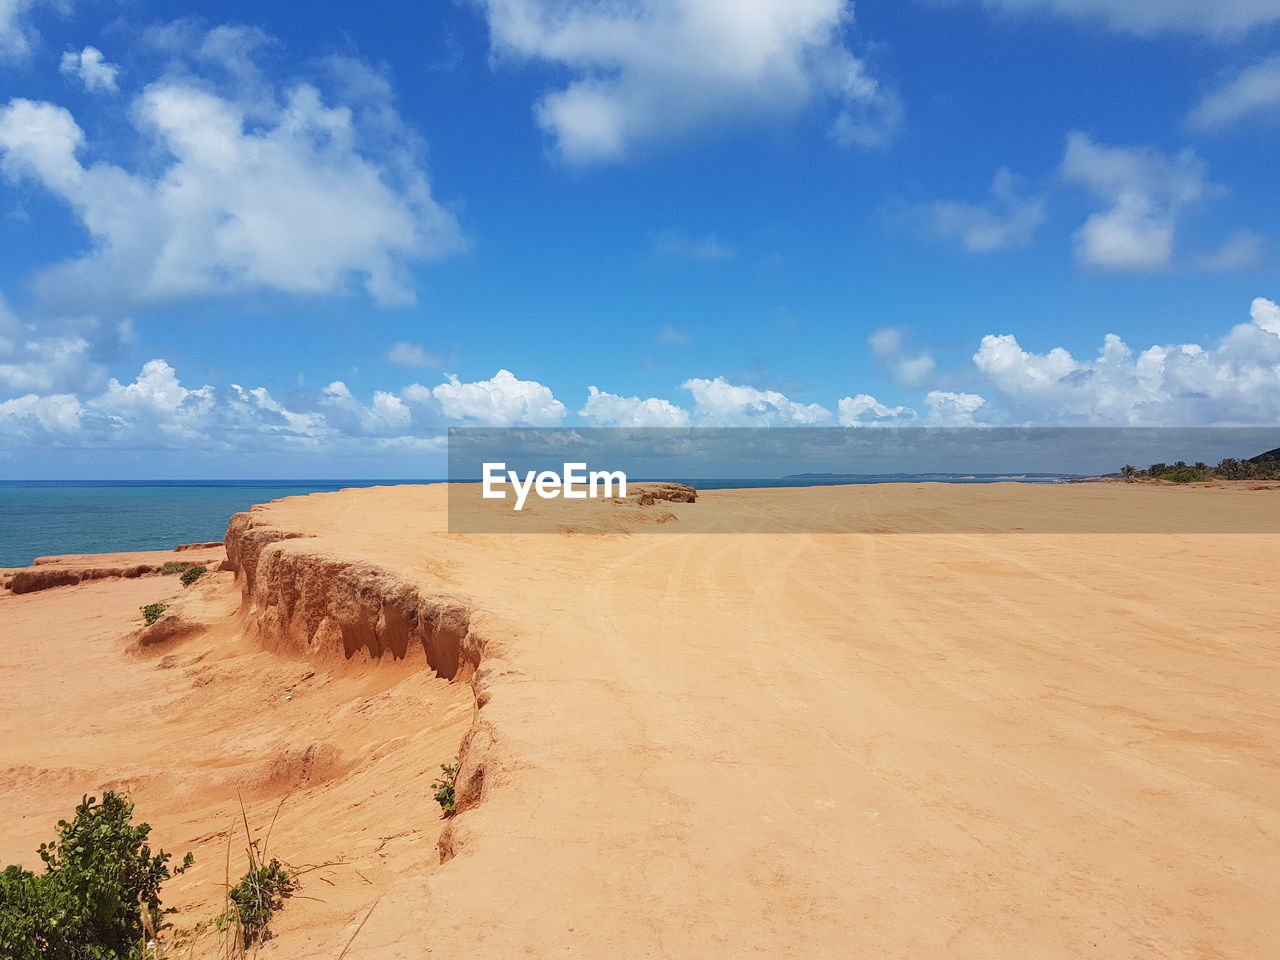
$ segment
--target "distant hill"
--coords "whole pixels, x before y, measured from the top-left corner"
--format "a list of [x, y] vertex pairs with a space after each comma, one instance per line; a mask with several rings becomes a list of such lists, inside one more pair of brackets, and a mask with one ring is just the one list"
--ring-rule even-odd
[[1253, 463], [1273, 462], [1280, 461], [1280, 447], [1272, 450], [1268, 451], [1250, 459], [1248, 462]]

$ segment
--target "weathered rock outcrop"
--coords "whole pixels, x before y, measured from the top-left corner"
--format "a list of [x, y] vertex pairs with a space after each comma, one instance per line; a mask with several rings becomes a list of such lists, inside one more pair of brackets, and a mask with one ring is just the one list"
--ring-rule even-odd
[[465, 600], [445, 594], [429, 594], [418, 585], [377, 565], [302, 549], [283, 549], [283, 544], [300, 539], [300, 534], [282, 531], [258, 520], [261, 514], [243, 513], [233, 516], [226, 539], [229, 566], [241, 582], [247, 634], [269, 650], [323, 659], [364, 657], [400, 660], [420, 655], [434, 672], [449, 680], [468, 680], [480, 662], [480, 643], [471, 630], [472, 609]]
[[[189, 566], [204, 565], [212, 572], [221, 568], [223, 553], [222, 544], [216, 542], [180, 546], [171, 551], [150, 551], [134, 553], [67, 555], [36, 557], [29, 567], [0, 571], [0, 589], [6, 588], [14, 594], [23, 594], [56, 587], [73, 585], [88, 581], [115, 577], [130, 578], [160, 574], [167, 563], [181, 562]], [[174, 555], [183, 550], [180, 560]]]
[[[504, 632], [503, 626], [478, 611], [468, 599], [441, 592], [375, 564], [325, 552], [323, 541], [275, 527], [264, 510], [233, 515], [226, 537], [227, 563], [241, 586], [244, 635], [266, 649], [323, 663], [339, 664], [345, 661], [418, 661], [441, 677], [454, 682], [470, 681], [478, 710], [471, 729], [459, 750], [461, 766], [456, 784], [456, 806], [460, 813], [479, 802], [495, 768], [494, 733], [479, 712], [490, 699], [489, 679], [501, 671], [496, 638]], [[441, 856], [447, 860], [456, 846], [451, 822], [440, 842]]]
[[697, 498], [697, 490], [693, 487], [684, 484], [673, 482], [645, 482], [629, 485], [627, 498], [650, 502], [659, 500], [682, 503], [695, 503]]

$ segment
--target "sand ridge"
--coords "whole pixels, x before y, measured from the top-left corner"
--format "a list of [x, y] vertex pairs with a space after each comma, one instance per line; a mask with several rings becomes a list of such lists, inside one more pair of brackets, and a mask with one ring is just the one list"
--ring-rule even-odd
[[21, 594], [98, 579], [129, 578], [159, 574], [165, 563], [179, 563], [217, 569], [226, 556], [222, 542], [177, 545], [174, 549], [107, 554], [73, 554], [36, 557], [28, 567], [0, 569], [0, 591], [6, 590], [14, 594]]

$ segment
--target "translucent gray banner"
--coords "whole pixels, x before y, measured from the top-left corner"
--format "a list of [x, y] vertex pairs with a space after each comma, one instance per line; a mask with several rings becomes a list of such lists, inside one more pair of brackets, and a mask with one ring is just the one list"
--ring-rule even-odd
[[449, 430], [449, 532], [499, 534], [566, 533], [1280, 533], [1280, 428], [686, 428], [457, 428]]

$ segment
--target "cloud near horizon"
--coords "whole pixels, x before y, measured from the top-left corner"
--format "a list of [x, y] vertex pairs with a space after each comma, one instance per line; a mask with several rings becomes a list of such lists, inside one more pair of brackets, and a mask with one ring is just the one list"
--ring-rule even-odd
[[823, 425], [833, 420], [831, 411], [815, 403], [797, 403], [776, 390], [762, 390], [749, 386], [734, 384], [721, 377], [710, 379], [696, 378], [685, 381], [680, 387], [691, 392], [695, 405], [691, 420], [697, 426], [720, 427], [750, 426], [759, 427]]
[[588, 400], [578, 415], [593, 426], [607, 427], [685, 427], [690, 425], [690, 417], [687, 411], [668, 401], [658, 398], [625, 397], [601, 391], [594, 385], [588, 388]]
[[[662, 398], [627, 397], [590, 386], [577, 419], [589, 426], [641, 427], [972, 426], [1247, 426], [1280, 424], [1280, 304], [1260, 296], [1251, 303], [1249, 321], [1235, 326], [1214, 345], [1154, 345], [1136, 353], [1115, 334], [1107, 334], [1096, 358], [1078, 359], [1060, 347], [1044, 353], [1027, 352], [1013, 334], [990, 334], [980, 340], [968, 374], [981, 393], [931, 388], [921, 396], [920, 407], [884, 404], [866, 392], [845, 396], [831, 409], [718, 377], [689, 379], [680, 386], [693, 397], [692, 411]], [[444, 429], [451, 425], [562, 426], [569, 411], [548, 386], [501, 369], [490, 379], [466, 382], [451, 374], [433, 388], [414, 383], [397, 390], [375, 390], [365, 402], [341, 381], [282, 401], [263, 387], [185, 387], [168, 361], [149, 360], [130, 383], [111, 378], [96, 393], [32, 389], [0, 402], [0, 434], [10, 446], [55, 444], [68, 447], [135, 449], [185, 449], [249, 452], [271, 446], [301, 453], [344, 451], [354, 456], [400, 451], [440, 451]], [[0, 337], [0, 359], [14, 344]]]

